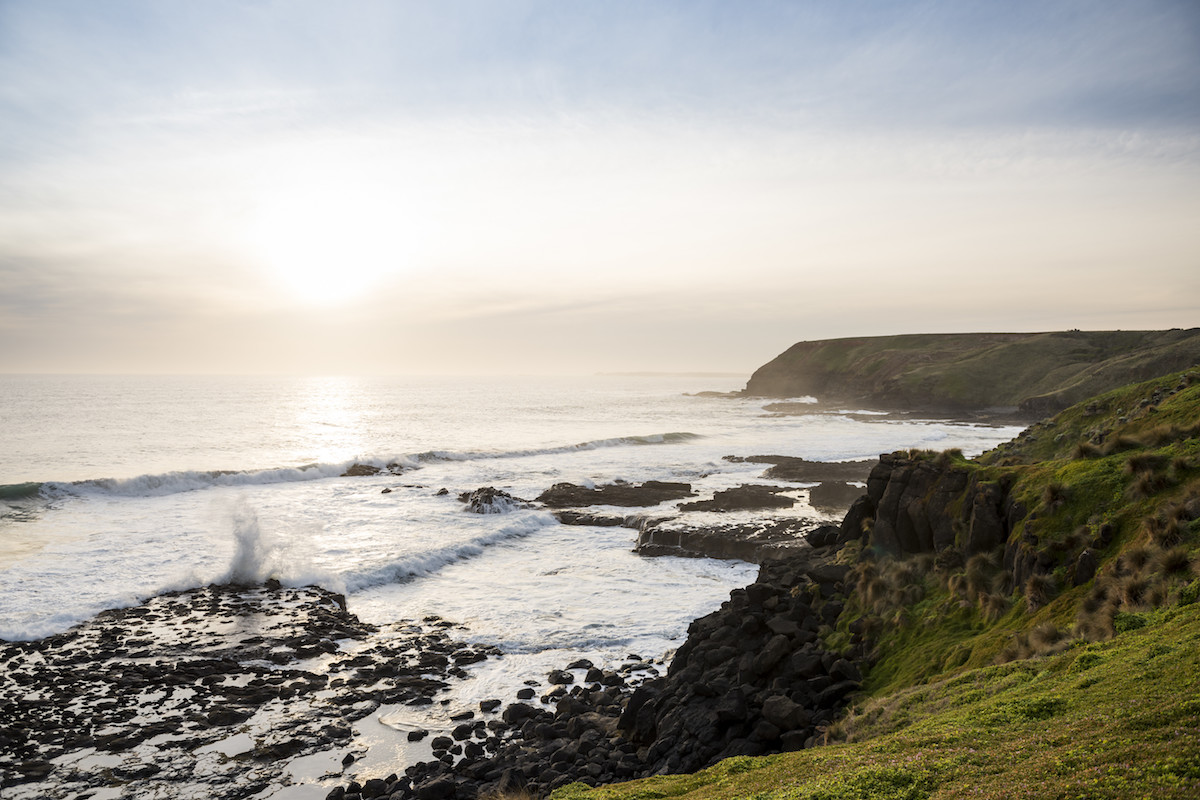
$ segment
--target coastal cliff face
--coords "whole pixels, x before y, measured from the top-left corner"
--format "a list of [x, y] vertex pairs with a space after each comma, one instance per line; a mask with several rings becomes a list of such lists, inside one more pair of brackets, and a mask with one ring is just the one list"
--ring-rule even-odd
[[[973, 468], [965, 461], [948, 454], [898, 452], [882, 456], [868, 483], [868, 492], [855, 503], [843, 521], [838, 541], [840, 546], [858, 541], [872, 558], [940, 554], [943, 566], [960, 567], [977, 555], [995, 555], [1007, 572], [1007, 582], [1020, 587], [1031, 575], [1048, 573], [1080, 552], [1068, 553], [1065, 546], [1039, 550], [1037, 535], [1013, 535], [1014, 531], [1032, 531], [1034, 526], [1027, 507], [1014, 490], [1014, 476], [1006, 474], [997, 475]], [[1068, 564], [1071, 574], [1074, 579], [1074, 564]]]
[[[1192, 584], [1200, 526], [1200, 372], [1175, 374], [1101, 395], [1027, 429], [1016, 439], [972, 461], [955, 452], [906, 451], [883, 455], [869, 477], [867, 491], [844, 518], [838, 539], [844, 557], [853, 554], [857, 561], [846, 619], [857, 618], [855, 631], [887, 631], [872, 657], [890, 666], [872, 671], [876, 687], [914, 679], [913, 669], [935, 674], [949, 666], [981, 666], [1067, 646], [1069, 642], [1108, 640], [1120, 628], [1122, 615], [1160, 606], [1200, 590], [1200, 583]], [[957, 605], [958, 612], [918, 610], [922, 599], [933, 595]], [[959, 624], [971, 634], [936, 637], [949, 617], [967, 610]], [[921, 633], [909, 628], [918, 612], [927, 619]], [[932, 666], [915, 667], [918, 654]]]
[[1056, 412], [1089, 397], [1137, 381], [1188, 368], [1200, 362], [1200, 330], [1138, 331], [908, 335], [799, 342], [753, 373], [745, 389], [746, 395], [770, 397], [813, 396], [825, 404], [850, 403], [885, 409], [961, 412], [1001, 408], [1038, 416]]

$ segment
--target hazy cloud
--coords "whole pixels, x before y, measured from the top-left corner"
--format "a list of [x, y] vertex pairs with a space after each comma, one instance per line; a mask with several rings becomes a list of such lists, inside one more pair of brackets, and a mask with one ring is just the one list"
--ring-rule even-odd
[[928, 330], [1163, 327], [1198, 324], [1200, 262], [1200, 9], [1192, 2], [613, 2], [233, 2], [8, 0], [0, 12], [0, 370], [444, 371], [479, 368], [478, 343], [492, 345], [492, 369], [751, 369], [799, 338]]

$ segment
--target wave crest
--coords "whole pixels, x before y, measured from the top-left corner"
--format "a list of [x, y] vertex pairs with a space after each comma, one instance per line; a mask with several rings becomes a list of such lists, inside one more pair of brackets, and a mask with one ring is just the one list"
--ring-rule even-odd
[[355, 464], [376, 466], [383, 472], [395, 464], [405, 469], [416, 469], [427, 463], [517, 458], [568, 453], [601, 448], [677, 444], [701, 438], [698, 434], [683, 432], [617, 437], [543, 448], [505, 451], [426, 451], [414, 454], [382, 457], [360, 457], [341, 462], [256, 470], [171, 471], [120, 479], [109, 478], [69, 482], [20, 483], [0, 486], [0, 501], [11, 504], [27, 500], [53, 500], [92, 495], [139, 497], [161, 496], [218, 487], [244, 486], [309, 481], [341, 476]]

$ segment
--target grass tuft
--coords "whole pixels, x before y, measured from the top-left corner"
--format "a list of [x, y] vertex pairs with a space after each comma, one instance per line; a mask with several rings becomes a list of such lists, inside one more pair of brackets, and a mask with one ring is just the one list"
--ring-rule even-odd
[[1035, 611], [1044, 606], [1052, 599], [1056, 591], [1056, 586], [1052, 577], [1048, 575], [1034, 574], [1025, 582], [1024, 592], [1029, 611]]

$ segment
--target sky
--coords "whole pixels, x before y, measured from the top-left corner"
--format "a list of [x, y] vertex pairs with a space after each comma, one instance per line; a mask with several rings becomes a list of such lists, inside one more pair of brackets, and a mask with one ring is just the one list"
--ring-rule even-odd
[[864, 2], [495, 0], [431, 2], [0, 0], [0, 372], [435, 374], [660, 371], [750, 372], [799, 340], [923, 332], [1157, 329], [1200, 326], [1200, 5], [1192, 1]]

